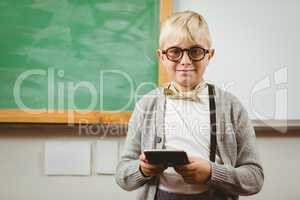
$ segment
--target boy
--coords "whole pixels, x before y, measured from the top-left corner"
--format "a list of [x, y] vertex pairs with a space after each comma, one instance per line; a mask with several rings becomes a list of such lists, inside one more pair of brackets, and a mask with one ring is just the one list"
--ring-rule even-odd
[[[139, 188], [138, 199], [149, 200], [176, 199], [193, 199], [202, 200], [213, 199], [236, 200], [241, 195], [251, 195], [259, 192], [263, 184], [264, 177], [255, 144], [255, 133], [246, 111], [239, 101], [233, 95], [205, 82], [203, 76], [207, 66], [214, 55], [214, 51], [211, 47], [211, 40], [207, 24], [202, 16], [194, 12], [186, 11], [173, 14], [162, 25], [160, 36], [159, 47], [157, 54], [161, 63], [165, 66], [172, 80], [164, 87], [155, 89], [143, 97], [137, 102], [130, 121], [124, 151], [116, 171], [116, 181], [124, 189], [129, 191]], [[189, 164], [170, 167], [150, 164], [143, 153], [144, 149], [180, 149], [186, 151], [189, 159]]]

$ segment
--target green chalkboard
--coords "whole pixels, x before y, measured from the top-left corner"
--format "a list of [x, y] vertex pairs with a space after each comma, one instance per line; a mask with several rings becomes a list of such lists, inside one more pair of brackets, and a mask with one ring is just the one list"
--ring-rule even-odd
[[131, 111], [137, 99], [143, 94], [154, 88], [158, 80], [158, 65], [155, 50], [158, 46], [159, 18], [159, 1], [155, 0], [0, 0], [0, 109], [49, 109], [53, 110], [84, 109], [110, 111]]

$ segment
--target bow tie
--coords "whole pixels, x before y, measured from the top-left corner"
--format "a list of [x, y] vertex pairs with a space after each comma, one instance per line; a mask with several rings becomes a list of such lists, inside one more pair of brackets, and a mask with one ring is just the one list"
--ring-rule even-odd
[[200, 99], [198, 95], [199, 93], [206, 85], [205, 81], [201, 81], [193, 90], [185, 92], [181, 92], [175, 87], [175, 83], [173, 82], [169, 83], [167, 87], [165, 89], [164, 87], [164, 92], [165, 96], [169, 97], [171, 99], [175, 99], [188, 100], [198, 102], [200, 101]]

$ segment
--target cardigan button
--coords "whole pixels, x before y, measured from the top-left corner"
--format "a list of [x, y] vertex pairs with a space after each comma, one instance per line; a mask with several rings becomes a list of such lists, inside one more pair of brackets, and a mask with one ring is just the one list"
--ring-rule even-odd
[[156, 135], [155, 141], [156, 143], [160, 143], [162, 140], [162, 138], [157, 136]]

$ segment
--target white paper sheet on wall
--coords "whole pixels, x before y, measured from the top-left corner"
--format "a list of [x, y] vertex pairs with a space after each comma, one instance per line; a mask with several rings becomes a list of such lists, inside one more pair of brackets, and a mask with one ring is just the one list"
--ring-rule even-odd
[[91, 169], [90, 171], [91, 153], [91, 144], [88, 142], [81, 142], [51, 141], [45, 143], [45, 152], [44, 167], [44, 171], [46, 175], [90, 175]]
[[96, 173], [101, 174], [114, 174], [117, 165], [118, 159], [118, 141], [110, 141], [100, 140], [102, 141], [97, 141], [95, 151], [96, 171]]

